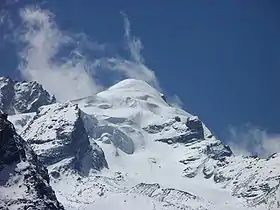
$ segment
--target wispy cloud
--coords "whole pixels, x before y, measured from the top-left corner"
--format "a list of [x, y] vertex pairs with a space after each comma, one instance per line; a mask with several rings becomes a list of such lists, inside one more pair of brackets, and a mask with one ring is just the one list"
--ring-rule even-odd
[[172, 96], [167, 99], [169, 103], [173, 106], [180, 108], [184, 107], [183, 106], [183, 103], [179, 96], [175, 94], [175, 95]]
[[130, 23], [125, 13], [121, 12], [123, 16], [124, 20], [124, 31], [125, 49], [127, 49], [130, 59], [125, 59], [113, 57], [104, 59], [98, 61], [98, 64], [101, 65], [107, 69], [114, 71], [121, 72], [127, 77], [132, 78], [139, 79], [147, 82], [154, 87], [160, 90], [160, 86], [155, 74], [154, 71], [147, 67], [144, 62], [144, 59], [141, 53], [143, 46], [139, 38], [131, 36], [131, 32]]
[[143, 64], [144, 62], [144, 60], [141, 54], [141, 50], [143, 49], [143, 46], [140, 39], [136, 37], [131, 37], [131, 28], [130, 23], [127, 16], [124, 12], [121, 12], [122, 16], [123, 15], [124, 20], [124, 24], [125, 34], [124, 32], [125, 43], [127, 43], [127, 46], [129, 50], [132, 61], [137, 62], [135, 63]]
[[[129, 57], [109, 56], [106, 50], [107, 44], [101, 44], [92, 40], [84, 33], [80, 33], [66, 32], [61, 30], [54, 20], [55, 15], [47, 10], [43, 10], [38, 7], [28, 7], [20, 10], [20, 15], [22, 22], [22, 28], [19, 41], [25, 45], [20, 55], [21, 60], [19, 68], [23, 77], [28, 80], [35, 80], [42, 84], [47, 90], [56, 95], [59, 100], [63, 101], [91, 95], [103, 89], [106, 82], [102, 81], [97, 77], [100, 69], [104, 71], [117, 73], [125, 78], [133, 78], [143, 80], [155, 87], [160, 89], [155, 73], [144, 64], [144, 60], [141, 54], [141, 50], [143, 46], [140, 39], [131, 36], [130, 23], [126, 15], [122, 13], [124, 20], [124, 38]], [[91, 57], [87, 56], [90, 51]], [[92, 55], [98, 54], [98, 57]]]
[[231, 147], [235, 154], [250, 155], [257, 155], [261, 157], [266, 157], [272, 154], [280, 151], [280, 134], [271, 134], [266, 131], [256, 127], [250, 124], [246, 124], [246, 125], [239, 127], [237, 127], [231, 126], [229, 130], [230, 135], [229, 142], [230, 147]]
[[[101, 89], [92, 76], [90, 70], [91, 63], [86, 58], [78, 49], [75, 45], [77, 40], [70, 36], [60, 30], [53, 20], [54, 16], [51, 12], [36, 7], [21, 9], [20, 16], [24, 25], [24, 29], [21, 35], [21, 41], [26, 45], [21, 54], [21, 59], [20, 72], [22, 73], [23, 77], [29, 80], [35, 80], [39, 82], [48, 90], [55, 95], [60, 100], [68, 100], [93, 94]], [[75, 48], [70, 51], [70, 58], [62, 61], [56, 58], [61, 49], [66, 46], [71, 46]]]

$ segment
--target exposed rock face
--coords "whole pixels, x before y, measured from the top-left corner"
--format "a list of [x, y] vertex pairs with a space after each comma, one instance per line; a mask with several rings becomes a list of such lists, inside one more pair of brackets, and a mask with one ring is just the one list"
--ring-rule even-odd
[[233, 154], [229, 146], [225, 145], [221, 142], [217, 142], [207, 145], [205, 152], [209, 157], [214, 159], [215, 160], [220, 160], [222, 161], [226, 158], [224, 157], [229, 157], [233, 155]]
[[[185, 123], [181, 122], [181, 119], [177, 116], [176, 115], [173, 121], [173, 119], [168, 122], [162, 124], [156, 125], [150, 125], [146, 127], [142, 128], [146, 131], [151, 134], [159, 134], [159, 137], [156, 138], [155, 141], [159, 141], [171, 144], [174, 143], [189, 143], [193, 141], [199, 140], [203, 140], [204, 138], [204, 131], [202, 122], [196, 117], [189, 117]], [[170, 130], [173, 130], [175, 135], [173, 135], [169, 138], [164, 137], [160, 137], [160, 133], [165, 133], [166, 131], [170, 132]], [[177, 119], [179, 118], [180, 120]]]
[[41, 107], [36, 115], [28, 124], [26, 128], [22, 133], [22, 136], [29, 142], [41, 161], [48, 166], [59, 162], [63, 160], [68, 160], [67, 167], [70, 167], [80, 172], [88, 173], [89, 169], [93, 168], [94, 169], [99, 170], [107, 166], [103, 151], [93, 142], [91, 146], [86, 132], [81, 115], [81, 111], [76, 104], [69, 103], [63, 104], [54, 104]]
[[14, 89], [14, 81], [8, 78], [0, 77], [0, 109], [10, 114], [15, 112], [13, 110], [11, 106], [11, 105], [13, 102], [14, 94], [15, 96]]
[[21, 150], [18, 150], [16, 143], [16, 141], [9, 140], [12, 139], [15, 132], [13, 125], [6, 119], [1, 116], [0, 117], [0, 142], [0, 155], [1, 159], [0, 160], [2, 164], [8, 165], [14, 163], [12, 162], [16, 162], [20, 161], [20, 155], [19, 151], [23, 152], [22, 148]]
[[64, 209], [62, 205], [58, 201], [53, 190], [52, 189], [49, 184], [49, 178], [47, 170], [39, 160], [28, 144], [18, 135], [16, 133], [12, 124], [7, 120], [0, 118], [0, 209], [32, 209], [37, 210], [43, 209], [47, 210], [52, 209], [54, 210], [59, 209]]
[[[166, 203], [166, 205], [169, 205], [179, 209], [198, 209], [205, 210], [209, 208], [206, 208], [211, 206], [209, 204], [207, 205], [204, 200], [194, 195], [184, 191], [171, 188], [163, 188], [158, 184], [152, 184], [140, 183], [132, 188], [129, 192], [131, 193], [135, 193], [147, 196], [164, 203]], [[189, 203], [193, 204], [190, 207]]]
[[44, 90], [42, 86], [36, 82], [17, 82], [10, 79], [11, 78], [0, 77], [0, 109], [1, 109], [10, 115], [14, 114], [21, 113], [35, 112], [40, 106], [54, 103], [56, 101], [55, 97], [51, 95], [45, 90]]
[[231, 189], [232, 195], [241, 198], [245, 199], [250, 207], [254, 207], [263, 204], [267, 205], [263, 209], [278, 209], [280, 206], [280, 175], [279, 171], [280, 155], [275, 155], [268, 159], [264, 159], [238, 156], [234, 157], [226, 158], [226, 160], [222, 162], [219, 161], [216, 166], [216, 169], [214, 173], [213, 180], [217, 183], [222, 184], [223, 187]]
[[192, 133], [193, 136], [195, 136], [195, 138], [200, 139], [204, 139], [204, 133], [203, 126], [202, 122], [197, 118], [199, 117], [194, 116], [192, 117], [187, 118], [186, 125]]

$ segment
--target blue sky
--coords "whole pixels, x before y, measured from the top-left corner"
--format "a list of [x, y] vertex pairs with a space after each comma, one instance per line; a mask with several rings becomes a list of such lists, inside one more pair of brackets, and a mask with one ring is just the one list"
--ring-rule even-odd
[[[276, 0], [251, 0], [243, 1], [239, 0], [219, 1], [182, 1], [175, 3], [165, 3], [157, 1], [141, 1], [137, 2], [125, 1], [102, 1], [98, 2], [87, 0], [82, 1], [49, 0], [39, 5], [36, 9], [41, 8], [41, 12], [49, 11], [55, 16], [52, 21], [56, 24], [56, 30], [64, 34], [63, 38], [74, 38], [75, 43], [60, 50], [61, 55], [67, 54], [68, 50], [79, 49], [87, 59], [103, 58], [105, 56], [133, 62], [126, 67], [137, 67], [133, 64], [138, 64], [130, 47], [136, 47], [138, 39], [134, 40], [133, 36], [138, 37], [141, 42], [142, 49], [141, 54], [143, 58], [146, 70], [141, 67], [138, 71], [128, 73], [127, 69], [119, 69], [115, 71], [103, 71], [104, 67], [92, 74], [99, 81], [92, 86], [89, 80], [85, 88], [93, 88], [97, 90], [100, 82], [104, 86], [109, 85], [124, 77], [139, 77], [147, 79], [147, 75], [139, 75], [141, 71], [152, 70], [159, 85], [168, 96], [178, 95], [185, 109], [199, 116], [210, 128], [217, 135], [224, 141], [233, 141], [237, 144], [243, 144], [245, 140], [249, 142], [244, 145], [246, 150], [253, 152], [260, 152], [256, 144], [262, 144], [272, 139], [274, 143], [279, 143], [280, 123], [278, 119], [280, 115], [280, 101], [279, 97], [280, 83], [280, 2]], [[9, 75], [15, 78], [20, 78], [20, 73], [16, 70], [22, 61], [19, 57], [19, 52], [27, 52], [19, 35], [26, 34], [26, 28], [22, 29], [22, 17], [18, 14], [24, 8], [38, 2], [32, 0], [6, 5], [0, 14], [4, 16], [0, 32], [1, 37], [0, 54], [0, 73], [5, 76]], [[131, 25], [131, 32], [130, 37], [124, 37], [124, 16], [119, 12], [125, 12]], [[110, 64], [111, 69], [120, 64], [115, 62]], [[28, 66], [37, 67], [35, 61]], [[59, 65], [59, 69], [68, 67]], [[77, 40], [84, 45], [77, 44]], [[7, 20], [14, 24], [8, 24]]]

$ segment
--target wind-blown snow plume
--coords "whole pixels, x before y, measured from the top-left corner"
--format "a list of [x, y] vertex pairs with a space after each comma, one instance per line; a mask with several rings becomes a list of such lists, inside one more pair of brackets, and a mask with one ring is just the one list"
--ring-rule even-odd
[[24, 24], [25, 30], [21, 37], [26, 46], [21, 56], [23, 62], [20, 67], [20, 70], [23, 76], [29, 80], [35, 80], [39, 82], [48, 90], [55, 95], [60, 100], [65, 100], [90, 95], [100, 90], [100, 88], [95, 81], [88, 70], [90, 64], [82, 54], [78, 54], [63, 62], [56, 60], [56, 56], [61, 48], [66, 45], [73, 44], [75, 40], [61, 31], [59, 29], [53, 20], [53, 14], [47, 11], [36, 8], [27, 8], [22, 10], [20, 14]]
[[178, 108], [182, 108], [183, 107], [183, 103], [179, 96], [176, 94], [174, 94], [174, 95], [168, 98], [167, 100], [169, 101], [170, 105], [174, 106]]
[[141, 43], [140, 39], [139, 39], [135, 37], [131, 37], [131, 32], [130, 23], [125, 13], [121, 12], [122, 16], [123, 14], [124, 20], [125, 38], [126, 42], [128, 46], [127, 46], [131, 55], [132, 60], [136, 62], [137, 63], [144, 63], [144, 60], [141, 54], [141, 50], [143, 47], [142, 43]]
[[102, 59], [97, 62], [97, 63], [105, 68], [113, 71], [117, 71], [123, 73], [126, 77], [130, 78], [139, 79], [147, 82], [151, 85], [160, 90], [160, 87], [154, 72], [145, 65], [143, 57], [141, 54], [141, 49], [143, 49], [143, 46], [140, 40], [140, 39], [131, 36], [131, 32], [130, 23], [125, 13], [120, 13], [123, 15], [124, 21], [124, 38], [126, 46], [125, 46], [128, 51], [130, 58], [131, 59], [110, 58]]
[[[19, 68], [23, 77], [28, 80], [35, 80], [42, 84], [45, 88], [57, 97], [57, 99], [63, 101], [88, 96], [93, 94], [103, 89], [103, 81], [97, 81], [98, 70], [109, 71], [113, 71], [127, 78], [132, 78], [144, 80], [159, 89], [159, 86], [154, 72], [144, 65], [144, 60], [141, 54], [142, 45], [140, 40], [136, 38], [131, 38], [130, 31], [130, 23], [124, 14], [125, 30], [125, 39], [130, 59], [106, 56], [106, 50], [105, 45], [90, 41], [85, 34], [81, 33], [77, 34], [72, 34], [62, 31], [54, 21], [54, 14], [47, 10], [43, 10], [37, 7], [28, 7], [20, 11], [20, 16], [23, 23], [23, 29], [21, 33], [21, 41], [25, 46], [20, 55], [21, 60]], [[103, 56], [89, 58], [84, 51], [85, 45], [91, 52], [96, 51]]]
[[229, 130], [230, 136], [230, 140], [229, 144], [234, 152], [234, 153], [238, 154], [249, 155], [257, 155], [261, 157], [266, 157], [272, 154], [280, 151], [280, 135], [278, 134], [270, 134], [266, 131], [249, 124], [246, 125], [238, 128], [233, 126], [231, 126]]

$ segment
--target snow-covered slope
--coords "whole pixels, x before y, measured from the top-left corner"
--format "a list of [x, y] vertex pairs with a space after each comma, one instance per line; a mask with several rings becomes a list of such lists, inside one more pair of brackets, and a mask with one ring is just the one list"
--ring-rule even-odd
[[40, 106], [50, 104], [55, 102], [55, 97], [51, 95], [45, 90], [44, 90], [42, 86], [36, 82], [17, 82], [10, 79], [11, 78], [0, 77], [0, 109], [8, 113], [8, 114], [12, 114], [32, 112], [36, 111]]
[[[259, 160], [251, 158], [235, 157], [229, 147], [213, 136], [207, 127], [196, 117], [180, 109], [168, 105], [160, 93], [143, 81], [129, 79], [121, 82], [95, 96], [75, 101], [87, 115], [86, 127], [92, 139], [96, 141], [104, 151], [109, 168], [109, 173], [119, 173], [123, 175], [126, 186], [132, 187], [142, 183], [152, 184], [157, 183], [164, 188], [172, 188], [196, 195], [205, 201], [207, 208], [230, 209], [236, 209], [236, 205], [243, 209], [249, 206], [257, 206], [261, 209], [271, 207], [276, 208], [279, 202], [278, 190], [280, 170], [276, 160]], [[253, 170], [246, 170], [252, 166]], [[212, 207], [207, 206], [210, 202]]]
[[0, 141], [0, 209], [37, 209], [39, 210], [43, 209], [47, 210], [52, 209], [64, 209], [62, 205], [58, 202], [54, 192], [49, 184], [49, 178], [47, 170], [39, 160], [28, 144], [18, 135], [15, 132], [12, 124], [6, 120], [0, 119], [0, 132], [1, 136]]
[[90, 169], [94, 169], [99, 170], [107, 166], [103, 151], [93, 142], [90, 144], [86, 130], [85, 130], [83, 121], [81, 116], [82, 114], [77, 105], [70, 103], [58, 104], [54, 104], [40, 107], [37, 114], [33, 117], [23, 130], [20, 135], [29, 142], [41, 161], [48, 166], [56, 164], [56, 170], [61, 170], [69, 167], [86, 175]]
[[280, 156], [276, 154], [267, 159], [262, 159], [250, 157], [234, 156], [229, 147], [225, 145], [211, 133], [199, 118], [167, 103], [161, 93], [144, 82], [133, 79], [127, 79], [96, 95], [62, 104], [57, 103], [39, 108], [38, 112], [8, 117], [15, 123], [17, 129], [21, 134], [31, 145], [40, 158], [48, 167], [51, 178], [51, 184], [59, 200], [66, 209], [149, 209], [153, 210], [166, 209], [277, 209], [280, 205]]

